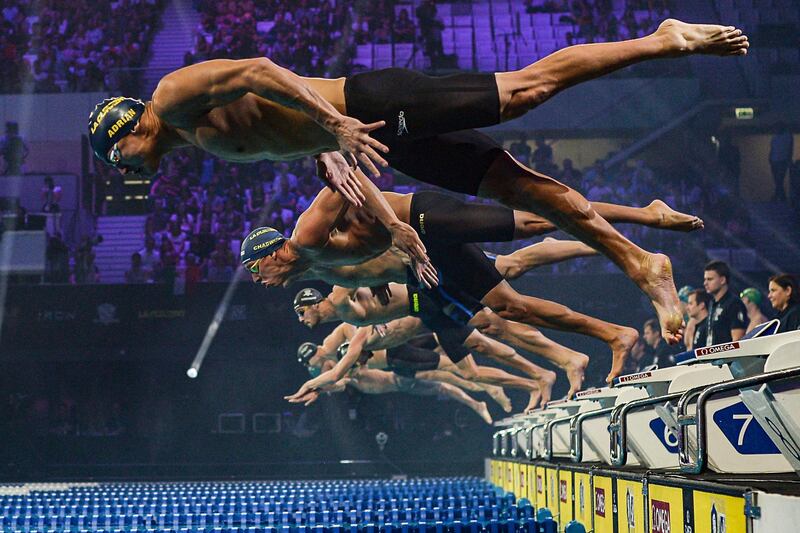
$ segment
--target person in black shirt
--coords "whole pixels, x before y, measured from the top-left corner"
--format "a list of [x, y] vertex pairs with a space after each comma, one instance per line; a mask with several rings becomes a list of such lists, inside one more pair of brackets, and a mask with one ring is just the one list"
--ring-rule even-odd
[[676, 364], [673, 356], [677, 353], [675, 348], [668, 345], [661, 335], [659, 323], [657, 319], [648, 319], [643, 326], [643, 337], [649, 352], [646, 357], [646, 362], [643, 366], [657, 365], [661, 368]]
[[775, 316], [780, 320], [780, 326], [777, 332], [781, 333], [800, 329], [800, 292], [797, 281], [794, 277], [788, 274], [780, 274], [772, 276], [769, 280], [769, 288], [768, 297], [773, 308], [779, 313]]
[[730, 270], [727, 264], [721, 261], [711, 261], [704, 268], [704, 287], [711, 297], [708, 303], [708, 328], [705, 345], [709, 346], [739, 340], [745, 333], [748, 321], [746, 308], [739, 298], [729, 289]]
[[689, 316], [695, 325], [693, 335], [691, 339], [687, 339], [686, 347], [691, 350], [697, 348], [705, 347], [708, 333], [708, 312], [707, 308], [709, 299], [709, 295], [703, 289], [697, 289], [692, 291], [688, 294], [686, 308]]

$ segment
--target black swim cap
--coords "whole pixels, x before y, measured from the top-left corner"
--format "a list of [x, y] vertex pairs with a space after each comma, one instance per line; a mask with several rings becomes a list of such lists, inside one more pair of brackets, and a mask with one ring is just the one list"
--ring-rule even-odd
[[293, 304], [295, 312], [298, 312], [300, 308], [313, 305], [320, 302], [324, 299], [323, 295], [316, 289], [312, 288], [304, 288], [295, 295]]
[[247, 263], [272, 254], [281, 247], [283, 243], [286, 239], [280, 232], [270, 227], [259, 227], [250, 232], [246, 238], [242, 242], [240, 252], [240, 260], [243, 265]]
[[308, 366], [310, 361], [316, 353], [318, 348], [318, 345], [312, 342], [305, 342], [299, 346], [297, 352], [297, 356], [298, 362], [304, 366]]
[[89, 115], [89, 139], [95, 156], [106, 163], [111, 164], [108, 158], [108, 154], [112, 146], [123, 137], [132, 132], [137, 125], [145, 110], [145, 103], [137, 99], [125, 97], [115, 97], [106, 99], [99, 103]]
[[[354, 367], [362, 366], [366, 364], [368, 360], [372, 358], [374, 354], [369, 350], [362, 350], [356, 362], [355, 361]], [[346, 355], [350, 345], [350, 341], [346, 341], [340, 345], [337, 350], [337, 360], [341, 360]]]

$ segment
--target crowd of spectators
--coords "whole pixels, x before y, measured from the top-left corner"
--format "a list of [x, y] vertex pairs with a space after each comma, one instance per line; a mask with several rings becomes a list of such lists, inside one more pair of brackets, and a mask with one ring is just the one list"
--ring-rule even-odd
[[116, 0], [112, 1], [78, 0], [67, 2], [56, 0], [10, 0], [3, 3], [0, 20], [0, 93], [26, 92], [76, 92], [114, 90], [135, 91], [138, 74], [134, 69], [142, 67], [165, 0]]
[[[697, 267], [696, 262], [705, 257], [704, 247], [718, 247], [721, 235], [734, 239], [746, 240], [750, 227], [748, 211], [739, 198], [731, 178], [721, 179], [725, 169], [709, 168], [706, 175], [698, 175], [696, 170], [678, 162], [668, 168], [653, 170], [642, 159], [633, 159], [608, 167], [605, 159], [600, 159], [588, 168], [578, 169], [569, 158], [563, 159], [560, 165], [554, 160], [552, 144], [543, 137], [536, 137], [533, 148], [525, 139], [511, 144], [510, 151], [517, 159], [538, 171], [556, 178], [580, 192], [592, 201], [639, 207], [645, 207], [656, 199], [662, 200], [674, 209], [698, 216], [707, 221], [707, 229], [700, 233], [685, 234], [665, 231], [638, 225], [622, 225], [618, 227], [624, 235], [645, 248], [663, 251], [671, 256], [676, 269]], [[587, 263], [596, 263], [599, 258], [588, 258], [552, 266], [555, 271], [575, 272], [583, 270]], [[607, 261], [602, 268], [612, 271], [617, 271], [613, 264]]]
[[[559, 22], [573, 25], [577, 30], [568, 35], [568, 44], [588, 43], [637, 38], [652, 32], [660, 21], [669, 16], [670, 8], [668, 0], [626, 0], [622, 11], [615, 11], [613, 0], [525, 0], [525, 4], [527, 13], [564, 13]], [[642, 12], [647, 11], [648, 16], [643, 18], [636, 15], [637, 11]]]
[[176, 279], [188, 285], [201, 281], [229, 281], [238, 266], [237, 256], [242, 238], [256, 225], [269, 225], [287, 234], [291, 233], [299, 215], [309, 206], [321, 187], [310, 159], [274, 163], [267, 161], [249, 165], [229, 164], [196, 150], [171, 154], [162, 165], [164, 171], [152, 185], [149, 197], [150, 211], [145, 223], [143, 248], [131, 256], [131, 267], [126, 274], [128, 282], [151, 282], [174, 283]]
[[291, 66], [294, 71], [302, 75], [321, 75], [327, 72], [327, 66], [336, 51], [348, 18], [348, 3], [344, 1], [333, 3], [315, 0], [300, 0], [292, 3], [273, 1], [255, 3], [251, 0], [241, 2], [226, 2], [202, 1], [195, 3], [203, 18], [196, 31], [194, 48], [186, 53], [184, 63], [189, 64], [216, 58], [237, 58], [265, 56], [284, 66]]
[[[295, 2], [270, 1], [257, 3], [249, 0], [243, 2], [223, 2], [200, 1], [195, 4], [203, 17], [195, 33], [194, 47], [185, 53], [184, 64], [191, 64], [214, 58], [239, 58], [265, 56], [301, 75], [337, 76], [346, 74], [356, 46], [369, 43], [414, 43], [417, 39], [417, 25], [408, 8], [395, 9], [396, 0], [379, 0], [375, 2], [356, 2], [352, 0], [299, 0]], [[426, 1], [416, 10], [417, 17], [423, 16], [420, 38], [424, 41], [426, 53], [437, 53], [441, 48], [441, 37], [437, 41], [434, 27], [437, 23], [433, 2]]]

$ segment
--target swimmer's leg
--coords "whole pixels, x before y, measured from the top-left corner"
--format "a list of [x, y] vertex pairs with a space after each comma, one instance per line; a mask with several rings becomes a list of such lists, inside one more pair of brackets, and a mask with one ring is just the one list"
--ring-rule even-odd
[[[659, 199], [655, 199], [646, 207], [636, 207], [600, 202], [591, 202], [592, 208], [603, 218], [612, 223], [629, 223], [642, 225], [659, 229], [686, 232], [702, 229], [705, 225], [699, 217], [674, 210], [667, 204]], [[522, 239], [537, 236], [552, 232], [559, 228], [543, 217], [526, 211], [514, 211], [514, 220], [515, 224], [514, 239]]]
[[570, 385], [568, 395], [570, 399], [574, 394], [582, 389], [586, 367], [590, 361], [588, 356], [560, 344], [546, 337], [541, 331], [530, 325], [504, 319], [485, 307], [470, 320], [469, 324], [484, 334], [498, 339], [518, 349], [542, 356], [565, 371]]
[[497, 269], [505, 279], [512, 280], [537, 267], [579, 257], [595, 255], [599, 252], [579, 241], [558, 240], [546, 237], [544, 241], [519, 249], [508, 255], [498, 255], [495, 261], [495, 265]]
[[[441, 382], [450, 384], [470, 392], [485, 392], [506, 412], [511, 412], [511, 402], [502, 387], [494, 385], [485, 384], [469, 381], [450, 371], [440, 370], [417, 371], [416, 378]], [[452, 362], [446, 364], [451, 367], [455, 366]]]
[[465, 345], [472, 354], [487, 357], [518, 370], [527, 375], [537, 383], [540, 390], [541, 400], [544, 404], [550, 400], [552, 388], [556, 379], [555, 373], [538, 366], [521, 356], [512, 348], [482, 334], [478, 331], [474, 331], [465, 341]]
[[597, 213], [589, 202], [579, 193], [554, 179], [521, 165], [505, 151], [496, 158], [480, 186], [480, 195], [494, 199], [514, 209], [530, 211], [543, 215], [559, 227], [575, 236], [586, 244], [607, 256], [627, 274], [651, 300], [659, 318], [664, 339], [673, 344], [681, 340], [683, 330], [683, 316], [672, 276], [671, 262], [666, 255], [650, 253], [637, 246], [620, 233], [606, 220]]
[[440, 394], [450, 399], [466, 405], [482, 418], [487, 424], [491, 424], [493, 421], [487, 407], [486, 403], [478, 401], [472, 398], [462, 390], [455, 386], [445, 383], [422, 380], [416, 380], [415, 385], [406, 391], [410, 394], [424, 396]]
[[688, 24], [672, 19], [666, 19], [653, 34], [641, 38], [617, 42], [578, 45], [563, 48], [520, 70], [495, 74], [500, 97], [501, 120], [510, 120], [523, 114], [565, 89], [579, 83], [599, 77], [624, 67], [646, 60], [695, 54], [728, 55], [745, 55], [749, 46], [747, 37], [739, 30], [731, 26]]
[[473, 357], [469, 355], [457, 363], [459, 372], [465, 379], [478, 381], [484, 383], [499, 385], [504, 387], [521, 389], [529, 392], [530, 398], [529, 404], [526, 408], [526, 411], [534, 408], [538, 405], [540, 398], [540, 389], [536, 382], [530, 379], [515, 376], [497, 368], [481, 366], [476, 364]]
[[638, 338], [638, 333], [635, 329], [614, 324], [576, 312], [563, 305], [518, 293], [504, 280], [488, 293], [481, 302], [501, 316], [502, 318], [535, 326], [578, 333], [596, 338], [608, 344], [612, 350], [613, 357], [612, 368], [607, 378], [607, 382], [620, 374], [631, 349]]

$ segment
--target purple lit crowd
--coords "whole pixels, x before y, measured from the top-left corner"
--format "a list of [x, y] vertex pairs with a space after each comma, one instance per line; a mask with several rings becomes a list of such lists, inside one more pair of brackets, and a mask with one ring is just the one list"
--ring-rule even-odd
[[56, 0], [10, 0], [2, 3], [0, 14], [0, 93], [27, 93], [78, 92], [129, 89], [136, 90], [137, 69], [145, 65], [149, 45], [157, 27], [164, 0], [115, 0], [111, 1], [75, 0], [68, 2]]

